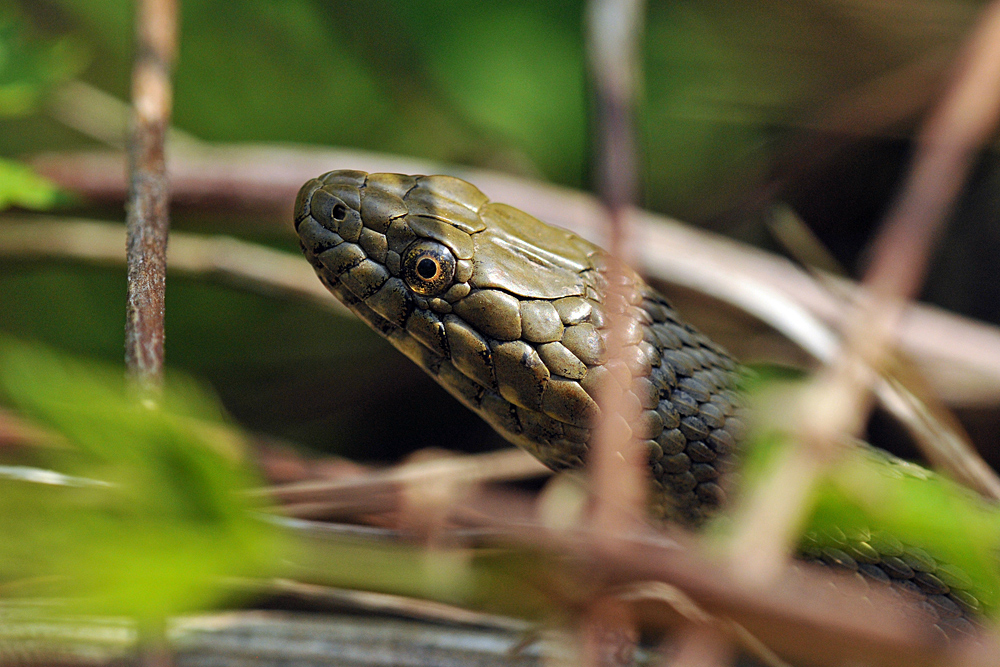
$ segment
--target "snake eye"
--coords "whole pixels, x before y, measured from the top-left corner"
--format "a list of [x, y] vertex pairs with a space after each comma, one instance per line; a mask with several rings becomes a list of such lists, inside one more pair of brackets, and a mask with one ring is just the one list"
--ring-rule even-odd
[[442, 293], [450, 287], [454, 276], [455, 268], [455, 260], [450, 250], [441, 244], [430, 241], [421, 241], [416, 243], [407, 250], [403, 258], [402, 269], [403, 277], [414, 292], [424, 296], [432, 296]]
[[332, 216], [334, 220], [339, 221], [343, 221], [347, 214], [347, 208], [342, 204], [337, 203], [332, 210]]

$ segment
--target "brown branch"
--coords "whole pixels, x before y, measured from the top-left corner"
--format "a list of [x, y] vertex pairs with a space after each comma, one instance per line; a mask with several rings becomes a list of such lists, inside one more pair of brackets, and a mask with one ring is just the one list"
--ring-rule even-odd
[[129, 141], [130, 183], [127, 211], [128, 284], [126, 322], [126, 365], [129, 376], [142, 394], [158, 393], [163, 381], [164, 303], [167, 237], [169, 226], [164, 141], [170, 119], [172, 102], [171, 75], [177, 47], [177, 8], [175, 0], [140, 0], [137, 13], [137, 52], [133, 72], [132, 90], [134, 111], [132, 133]]

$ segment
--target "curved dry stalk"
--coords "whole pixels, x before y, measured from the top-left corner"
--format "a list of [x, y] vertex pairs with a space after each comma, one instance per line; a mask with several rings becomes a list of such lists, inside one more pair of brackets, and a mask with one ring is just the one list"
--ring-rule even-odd
[[448, 624], [472, 625], [526, 634], [533, 629], [533, 624], [514, 618], [474, 611], [445, 603], [385, 593], [337, 588], [284, 579], [274, 579], [262, 582], [257, 580], [239, 580], [232, 583], [258, 594], [273, 595], [287, 595], [314, 604], [319, 603], [338, 609], [346, 609], [358, 612], [382, 615], [389, 615]]
[[[170, 158], [172, 198], [175, 204], [253, 212], [255, 219], [271, 220], [291, 232], [291, 206], [300, 185], [317, 174], [338, 167], [350, 167], [372, 172], [447, 173], [472, 181], [495, 200], [508, 202], [543, 220], [570, 229], [600, 244], [606, 237], [602, 210], [594, 197], [578, 191], [487, 171], [356, 151], [270, 145], [243, 145], [174, 150]], [[804, 318], [810, 315], [829, 327], [841, 328], [847, 311], [840, 295], [856, 293], [856, 285], [847, 281], [834, 281], [843, 287], [833, 294], [806, 272], [783, 258], [704, 231], [692, 229], [664, 216], [633, 209], [629, 215], [635, 230], [638, 265], [651, 277], [707, 293], [761, 318], [819, 359], [828, 358], [833, 348], [830, 337]], [[909, 304], [898, 334], [901, 347], [917, 362], [937, 393], [950, 403], [971, 406], [1000, 404], [1000, 329], [920, 304]], [[32, 166], [60, 185], [98, 202], [119, 202], [124, 199], [124, 157], [117, 152], [49, 153], [33, 157]]]
[[402, 499], [406, 486], [432, 484], [443, 487], [528, 479], [551, 474], [540, 462], [521, 450], [510, 449], [486, 454], [444, 457], [406, 463], [387, 469], [344, 479], [308, 481], [269, 487], [252, 491], [253, 496], [274, 498], [282, 504], [282, 514], [302, 518], [337, 518], [357, 516], [362, 514], [383, 512], [390, 508], [397, 509], [405, 504]]
[[[868, 291], [861, 293], [844, 325], [844, 341], [831, 363], [822, 369], [801, 397], [796, 435], [800, 445], [783, 453], [770, 479], [752, 493], [737, 525], [731, 551], [734, 571], [747, 581], [758, 584], [778, 575], [781, 561], [790, 557], [797, 540], [798, 527], [807, 509], [806, 500], [820, 474], [862, 428], [874, 403], [873, 389], [890, 362], [898, 326], [905, 311], [905, 300], [915, 295], [924, 276], [933, 244], [942, 230], [946, 216], [966, 178], [972, 159], [1000, 121], [1000, 1], [989, 4], [964, 50], [949, 90], [925, 124], [918, 141], [918, 151], [901, 194], [890, 210], [873, 245], [872, 262], [863, 282]], [[995, 496], [1000, 492], [1000, 480], [987, 475], [988, 490]]]

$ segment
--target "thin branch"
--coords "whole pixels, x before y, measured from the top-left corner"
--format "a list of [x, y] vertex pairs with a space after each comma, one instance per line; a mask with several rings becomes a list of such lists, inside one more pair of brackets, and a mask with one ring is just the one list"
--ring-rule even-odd
[[[628, 307], [634, 286], [628, 278], [631, 254], [627, 213], [636, 203], [638, 180], [634, 116], [636, 91], [641, 81], [639, 53], [644, 32], [645, 4], [644, 0], [589, 0], [586, 15], [587, 50], [594, 87], [594, 114], [596, 156], [595, 181], [605, 214], [609, 240], [610, 261], [605, 273], [608, 283], [605, 303], [609, 305], [609, 330], [604, 338], [608, 353], [606, 367], [623, 380], [605, 382], [596, 397], [601, 412], [587, 459], [587, 469], [592, 485], [592, 524], [598, 536], [637, 525], [646, 510], [649, 486], [646, 450], [632, 437], [626, 400], [631, 374], [624, 360], [629, 330], [637, 324]], [[639, 638], [631, 611], [618, 600], [597, 597], [588, 604], [575, 628], [580, 633], [582, 659], [589, 665], [619, 665], [630, 659]]]
[[175, 0], [140, 0], [137, 10], [137, 53], [134, 66], [132, 89], [134, 111], [132, 132], [129, 143], [130, 173], [130, 189], [127, 207], [128, 284], [126, 322], [126, 364], [129, 375], [141, 394], [148, 396], [157, 394], [163, 382], [164, 330], [163, 326], [167, 236], [169, 227], [164, 141], [171, 114], [172, 98], [171, 75], [177, 47], [177, 8]]
[[247, 579], [233, 581], [237, 586], [252, 590], [255, 594], [286, 595], [315, 604], [323, 604], [335, 609], [344, 609], [371, 614], [399, 616], [420, 620], [451, 624], [471, 625], [519, 633], [530, 632], [532, 624], [515, 618], [473, 611], [460, 607], [433, 601], [384, 593], [337, 588], [305, 583], [286, 579], [260, 580]]
[[[226, 236], [206, 236], [174, 231], [168, 253], [169, 269], [193, 275], [224, 276], [243, 286], [252, 287], [262, 292], [307, 299], [342, 315], [354, 317], [315, 277], [314, 271], [300, 256]], [[24, 218], [4, 218], [0, 225], [0, 256], [24, 258], [61, 258], [119, 265], [125, 262], [124, 242], [126, 230], [122, 225], [83, 219], [73, 219], [33, 216]]]
[[251, 495], [271, 497], [283, 503], [282, 513], [300, 518], [315, 518], [339, 519], [366, 514], [385, 512], [388, 508], [399, 509], [404, 503], [403, 499], [408, 485], [433, 483], [441, 487], [526, 479], [547, 475], [551, 472], [535, 459], [521, 450], [512, 449], [477, 455], [439, 458], [411, 463], [346, 479], [309, 481], [269, 487], [253, 491]]
[[[634, 119], [635, 91], [641, 80], [638, 52], [644, 30], [645, 3], [641, 0], [592, 0], [587, 7], [587, 46], [595, 93], [594, 115], [597, 152], [596, 184], [605, 213], [610, 242], [608, 246], [612, 259], [606, 274], [609, 279], [607, 304], [622, 303], [622, 313], [610, 308], [610, 330], [605, 339], [608, 349], [608, 368], [626, 368], [622, 358], [631, 318], [627, 309], [632, 285], [615, 278], [627, 275], [630, 255], [627, 211], [634, 206], [637, 193], [637, 167]], [[608, 381], [597, 398], [602, 411], [588, 463], [594, 487], [594, 524], [599, 530], [625, 526], [642, 516], [647, 488], [646, 455], [632, 439], [625, 412], [625, 393], [630, 387]], [[626, 369], [622, 377], [631, 377]]]
[[[447, 173], [471, 180], [495, 201], [510, 203], [543, 220], [567, 228], [598, 243], [606, 240], [605, 213], [594, 197], [578, 191], [481, 170], [356, 151], [270, 145], [240, 145], [170, 151], [171, 197], [176, 205], [254, 213], [256, 224], [277, 225], [291, 232], [292, 203], [301, 184], [320, 173], [338, 167], [409, 173]], [[842, 328], [847, 312], [841, 297], [856, 292], [854, 284], [841, 280], [837, 295], [788, 260], [703, 231], [692, 229], [666, 217], [634, 209], [629, 217], [639, 239], [637, 265], [653, 278], [703, 292], [746, 311], [774, 327], [821, 361], [832, 356], [835, 338], [814, 323], [816, 318], [829, 327]], [[1000, 401], [1000, 334], [996, 328], [919, 304], [910, 304], [899, 332], [900, 345], [932, 381], [934, 390], [949, 402], [967, 405], [992, 405]], [[123, 155], [107, 151], [39, 154], [30, 161], [37, 170], [64, 187], [97, 202], [122, 202], [125, 192]]]
[[958, 59], [958, 67], [948, 91], [924, 126], [918, 139], [918, 150], [902, 194], [891, 209], [873, 246], [873, 260], [864, 280], [876, 295], [891, 299], [912, 297], [922, 283], [928, 255], [967, 177], [972, 161], [994, 132], [1000, 119], [1000, 3], [992, 2], [985, 9]]
[[623, 212], [635, 205], [638, 193], [638, 164], [635, 133], [635, 119], [636, 91], [641, 87], [642, 77], [640, 58], [646, 8], [645, 0], [590, 0], [587, 9], [587, 49], [594, 88], [595, 143], [597, 151], [595, 182], [599, 197], [611, 216], [611, 237], [608, 250], [624, 262], [630, 265]]

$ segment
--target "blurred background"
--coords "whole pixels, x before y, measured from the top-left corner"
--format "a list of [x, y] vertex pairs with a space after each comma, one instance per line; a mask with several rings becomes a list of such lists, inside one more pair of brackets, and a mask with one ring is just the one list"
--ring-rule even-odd
[[[786, 201], [851, 275], [864, 265], [863, 248], [906, 167], [913, 129], [942, 89], [955, 50], [974, 22], [982, 3], [951, 0], [659, 0], [648, 3], [639, 117], [643, 207], [773, 250], [781, 250], [773, 226], [773, 204]], [[487, 168], [584, 190], [592, 188], [592, 123], [584, 47], [583, 2], [523, 0], [487, 4], [462, 0], [246, 0], [189, 0], [183, 4], [172, 124], [183, 136], [219, 143], [275, 142], [356, 149]], [[501, 446], [490, 430], [457, 404], [444, 418], [426, 419], [454, 402], [361, 324], [282, 294], [265, 294], [216, 279], [172, 276], [167, 287], [167, 363], [209, 381], [234, 419], [266, 439], [369, 461], [390, 461], [421, 446], [474, 450]], [[134, 6], [125, 0], [6, 0], [0, 11], [0, 200], [19, 214], [35, 211], [122, 222], [122, 207], [50, 190], [26, 166], [41, 152], [113, 147], [123, 136], [114, 101], [129, 100]], [[0, 331], [118, 364], [123, 355], [124, 267], [7, 255], [0, 258]], [[1000, 291], [995, 258], [1000, 256], [1000, 173], [993, 151], [983, 156], [936, 258], [924, 295], [927, 301], [1000, 324]], [[267, 212], [229, 211], [205, 204], [175, 209], [172, 229], [230, 235], [297, 253], [290, 222]]]

